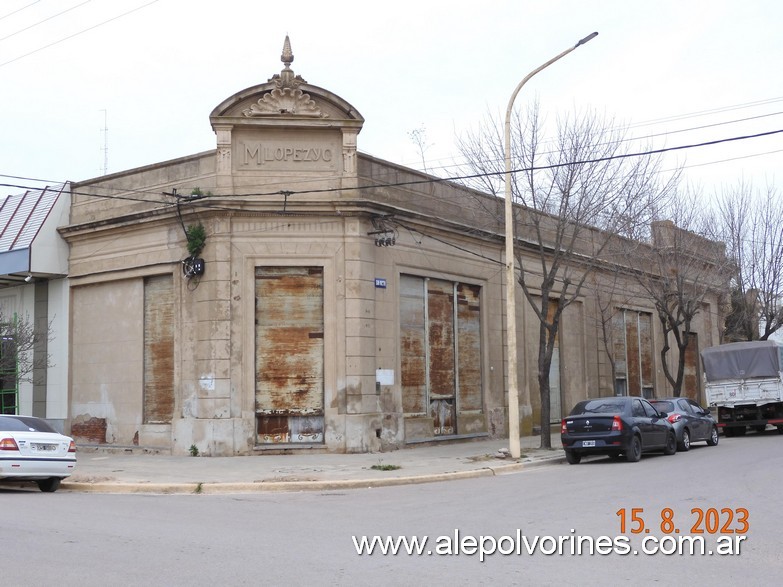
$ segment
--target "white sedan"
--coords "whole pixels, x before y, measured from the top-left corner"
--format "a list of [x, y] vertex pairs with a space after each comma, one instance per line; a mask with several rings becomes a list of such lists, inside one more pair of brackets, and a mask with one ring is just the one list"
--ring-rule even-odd
[[54, 492], [59, 488], [61, 480], [73, 474], [76, 463], [76, 450], [74, 442], [70, 437], [60, 434], [45, 421], [37, 417], [13, 415], [0, 415], [0, 482], [19, 481], [35, 481], [42, 492]]

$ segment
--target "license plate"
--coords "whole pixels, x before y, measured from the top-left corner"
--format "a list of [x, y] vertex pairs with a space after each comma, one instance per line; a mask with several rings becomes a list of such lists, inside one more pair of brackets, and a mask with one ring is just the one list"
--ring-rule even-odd
[[32, 443], [32, 447], [34, 450], [46, 452], [55, 451], [57, 447], [57, 444], [52, 444]]
[[588, 447], [594, 447], [595, 445], [595, 441], [593, 440], [584, 440], [586, 441], [582, 441], [582, 446], [583, 448]]

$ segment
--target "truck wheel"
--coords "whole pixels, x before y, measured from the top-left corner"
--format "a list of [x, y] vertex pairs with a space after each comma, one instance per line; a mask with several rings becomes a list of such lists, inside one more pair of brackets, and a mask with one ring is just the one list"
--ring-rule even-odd
[[718, 444], [719, 440], [719, 436], [717, 427], [713, 426], [709, 437], [707, 440], [707, 444], [710, 446], [715, 446]]

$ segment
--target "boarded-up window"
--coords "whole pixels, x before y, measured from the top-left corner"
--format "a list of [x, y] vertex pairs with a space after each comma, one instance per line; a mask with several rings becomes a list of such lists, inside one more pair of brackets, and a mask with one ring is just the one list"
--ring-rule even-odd
[[401, 375], [403, 413], [422, 415], [427, 411], [426, 357], [425, 312], [424, 280], [420, 278], [402, 275], [400, 283], [400, 301]]
[[686, 396], [700, 404], [699, 367], [699, 342], [697, 333], [690, 333], [688, 344], [685, 351], [685, 359], [683, 385], [681, 395]]
[[457, 413], [481, 412], [483, 401], [481, 378], [480, 293], [480, 287], [442, 280], [403, 275], [400, 284], [401, 381], [403, 410], [406, 415], [432, 417], [436, 436], [457, 434]]
[[324, 411], [323, 352], [324, 321], [323, 314], [323, 269], [319, 267], [258, 267], [255, 274], [256, 290], [256, 402], [258, 443], [302, 443], [323, 442]]
[[171, 423], [174, 410], [174, 314], [173, 279], [171, 275], [145, 278], [144, 283], [144, 377], [143, 420], [145, 424]]
[[[550, 422], [560, 422], [562, 412], [560, 366], [561, 362], [560, 357], [560, 345], [558, 333], [556, 331], [549, 373], [550, 397]], [[547, 319], [547, 323], [553, 323], [558, 302], [558, 299], [551, 299], [548, 304]]]
[[481, 411], [483, 406], [481, 378], [481, 351], [479, 286], [459, 283], [457, 287], [457, 324], [458, 338], [457, 342], [458, 356], [458, 374], [459, 408], [461, 412], [470, 411]]
[[654, 397], [653, 367], [652, 314], [625, 309], [618, 309], [613, 318], [611, 332], [616, 374], [615, 389], [616, 395], [627, 395], [642, 396], [648, 398]]

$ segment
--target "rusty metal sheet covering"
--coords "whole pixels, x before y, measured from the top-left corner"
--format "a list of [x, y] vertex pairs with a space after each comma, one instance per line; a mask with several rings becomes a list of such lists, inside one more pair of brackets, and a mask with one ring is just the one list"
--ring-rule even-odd
[[699, 382], [699, 341], [696, 333], [690, 333], [689, 341], [685, 351], [685, 360], [684, 375], [682, 391], [682, 396], [692, 399], [698, 403], [700, 401], [699, 397], [700, 393]]
[[322, 443], [324, 439], [324, 424], [323, 417], [317, 416], [309, 417], [305, 416], [271, 415], [258, 414], [257, 419], [257, 430], [259, 441], [263, 443]]
[[627, 312], [626, 331], [628, 366], [628, 395], [641, 396], [640, 359], [638, 320], [638, 312]]
[[323, 272], [321, 267], [257, 267], [256, 272], [256, 409], [259, 414], [311, 416], [323, 415]]
[[430, 404], [430, 415], [433, 419], [434, 429], [434, 433], [436, 436], [457, 434], [456, 426], [455, 407], [453, 400], [433, 400]]
[[402, 404], [403, 414], [426, 414], [426, 388], [424, 290], [424, 278], [402, 275], [400, 279], [400, 335]]
[[457, 289], [458, 351], [458, 368], [459, 378], [458, 403], [460, 412], [482, 410], [481, 356], [480, 311], [480, 287], [466, 284], [458, 284]]
[[627, 364], [625, 334], [625, 312], [618, 309], [612, 317], [609, 335], [611, 339], [613, 356], [615, 363], [616, 376], [623, 376], [627, 375]]
[[651, 388], [654, 384], [653, 359], [652, 332], [652, 315], [649, 313], [639, 313], [640, 356], [641, 364], [641, 380], [643, 388]]
[[440, 399], [453, 398], [455, 394], [454, 303], [454, 283], [433, 279], [427, 281], [427, 322], [429, 346], [429, 387], [431, 399]]
[[146, 278], [144, 282], [144, 372], [143, 421], [147, 424], [170, 423], [174, 412], [174, 308], [173, 279], [171, 275]]

